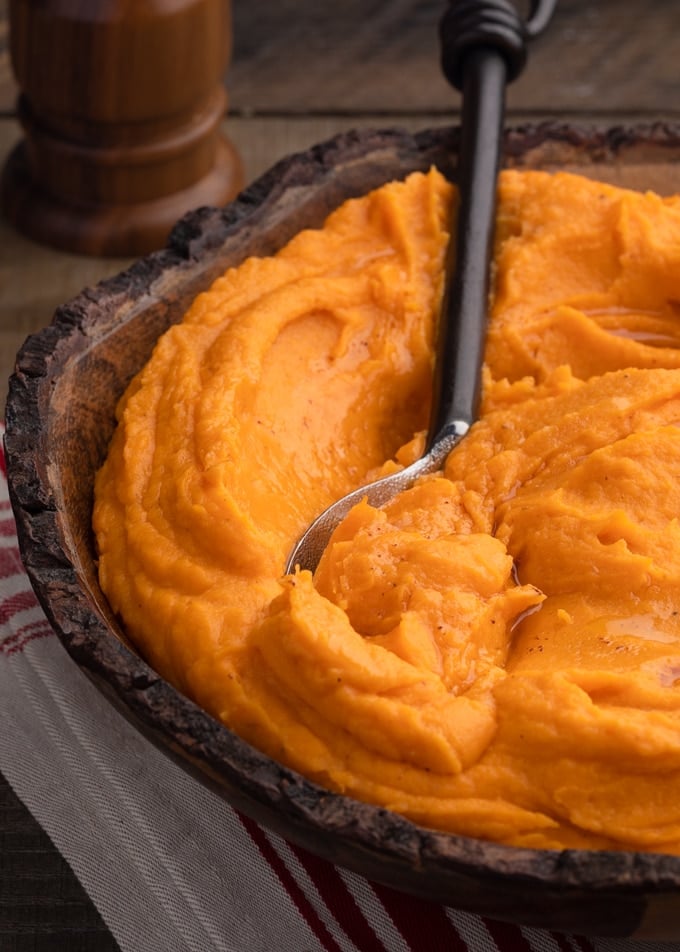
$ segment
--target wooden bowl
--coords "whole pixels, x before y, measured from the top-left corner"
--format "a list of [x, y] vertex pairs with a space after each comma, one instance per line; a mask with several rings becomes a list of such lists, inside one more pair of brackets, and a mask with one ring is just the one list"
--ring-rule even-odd
[[[610, 936], [680, 937], [680, 857], [622, 852], [523, 850], [420, 828], [394, 813], [327, 792], [260, 753], [213, 719], [156, 674], [135, 651], [114, 617], [97, 582], [91, 522], [93, 476], [105, 455], [114, 425], [114, 406], [129, 380], [148, 358], [157, 336], [181, 317], [192, 299], [226, 268], [253, 254], [272, 253], [303, 227], [319, 225], [333, 207], [388, 180], [434, 164], [455, 180], [458, 129], [443, 129], [410, 136], [395, 130], [346, 134], [281, 162], [225, 209], [204, 208], [188, 215], [174, 228], [168, 247], [59, 308], [50, 327], [30, 338], [19, 353], [8, 396], [6, 444], [10, 489], [23, 559], [39, 600], [69, 654], [137, 728], [238, 809], [319, 855], [396, 888], [482, 915], [563, 931]], [[671, 193], [680, 190], [680, 129], [660, 125], [644, 129], [582, 130], [545, 124], [508, 131], [506, 138], [506, 165], [572, 169], [619, 184]]]

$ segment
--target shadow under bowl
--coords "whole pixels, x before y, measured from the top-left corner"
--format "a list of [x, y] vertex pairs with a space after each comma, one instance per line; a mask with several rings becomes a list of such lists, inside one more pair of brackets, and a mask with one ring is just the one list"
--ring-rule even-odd
[[[680, 857], [624, 852], [520, 849], [424, 829], [387, 810], [330, 793], [260, 753], [183, 696], [149, 667], [126, 637], [98, 585], [91, 517], [94, 474], [104, 459], [113, 429], [115, 405], [131, 378], [147, 360], [158, 336], [182, 317], [193, 298], [227, 268], [249, 256], [273, 253], [303, 228], [318, 225], [345, 199], [434, 164], [455, 181], [458, 128], [445, 128], [411, 135], [395, 130], [349, 132], [279, 163], [227, 207], [199, 209], [178, 222], [166, 249], [141, 260], [124, 273], [82, 293], [57, 311], [50, 326], [28, 339], [18, 355], [6, 408], [8, 477], [22, 557], [39, 600], [68, 653], [136, 728], [239, 810], [313, 852], [381, 883], [467, 911], [522, 924], [582, 934], [655, 938], [680, 937]], [[505, 166], [572, 170], [619, 185], [671, 194], [680, 191], [680, 129], [665, 125], [599, 130], [548, 124], [508, 130], [505, 141]]]

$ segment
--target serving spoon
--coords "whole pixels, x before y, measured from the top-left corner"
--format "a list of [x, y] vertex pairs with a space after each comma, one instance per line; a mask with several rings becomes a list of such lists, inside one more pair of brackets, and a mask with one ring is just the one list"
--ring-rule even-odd
[[520, 74], [526, 62], [526, 40], [545, 29], [557, 0], [535, 0], [528, 21], [523, 21], [509, 0], [452, 0], [441, 24], [442, 68], [449, 82], [463, 94], [458, 169], [459, 206], [456, 227], [456, 242], [450, 242], [445, 264], [445, 278], [433, 384], [433, 402], [425, 454], [408, 467], [351, 491], [328, 507], [311, 524], [292, 549], [286, 564], [286, 575], [298, 568], [314, 571], [336, 527], [355, 504], [364, 500], [378, 508], [412, 485], [418, 477], [440, 470], [452, 449], [463, 438], [478, 415], [487, 320], [496, 205], [497, 182], [502, 143], [506, 85]]

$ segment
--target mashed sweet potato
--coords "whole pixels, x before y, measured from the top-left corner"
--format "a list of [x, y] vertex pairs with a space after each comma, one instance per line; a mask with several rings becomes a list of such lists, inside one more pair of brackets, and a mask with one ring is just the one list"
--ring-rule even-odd
[[302, 232], [274, 257], [247, 260], [198, 297], [182, 323], [167, 332], [121, 402], [109, 456], [97, 479], [94, 515], [102, 588], [151, 665], [218, 718], [270, 755], [334, 790], [389, 807], [424, 825], [518, 845], [680, 851], [680, 200], [637, 194], [566, 174], [508, 171], [501, 174], [493, 303], [487, 346], [482, 415], [437, 476], [424, 479], [382, 510], [359, 504], [339, 527], [316, 573], [281, 577], [287, 554], [302, 530], [332, 500], [376, 475], [419, 456], [429, 412], [434, 335], [453, 192], [435, 170], [384, 187], [335, 211], [321, 230]]

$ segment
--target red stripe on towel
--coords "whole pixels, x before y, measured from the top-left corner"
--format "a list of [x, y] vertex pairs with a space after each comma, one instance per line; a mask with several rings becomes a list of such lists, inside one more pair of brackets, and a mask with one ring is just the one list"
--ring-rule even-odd
[[13, 594], [0, 603], [0, 624], [6, 624], [19, 612], [24, 611], [36, 605], [36, 599], [31, 589], [25, 589]]
[[522, 931], [521, 927], [513, 924], [484, 918], [484, 923], [489, 933], [493, 939], [498, 949], [507, 950], [512, 950], [512, 952], [532, 952], [532, 948], [530, 943]]
[[22, 651], [30, 642], [53, 635], [53, 631], [45, 619], [24, 626], [16, 632], [3, 640], [0, 644], [0, 655], [9, 656]]
[[343, 952], [295, 880], [288, 868], [271, 845], [264, 832], [254, 822], [244, 815], [239, 814], [241, 822], [261, 854], [267, 862], [294, 904], [314, 934], [327, 952]]
[[320, 895], [330, 912], [353, 943], [363, 952], [389, 952], [364, 914], [335, 866], [299, 847], [289, 844], [291, 849], [314, 883]]
[[467, 952], [467, 945], [442, 906], [427, 900], [400, 893], [390, 888], [374, 883], [375, 892], [398, 929], [413, 952]]

